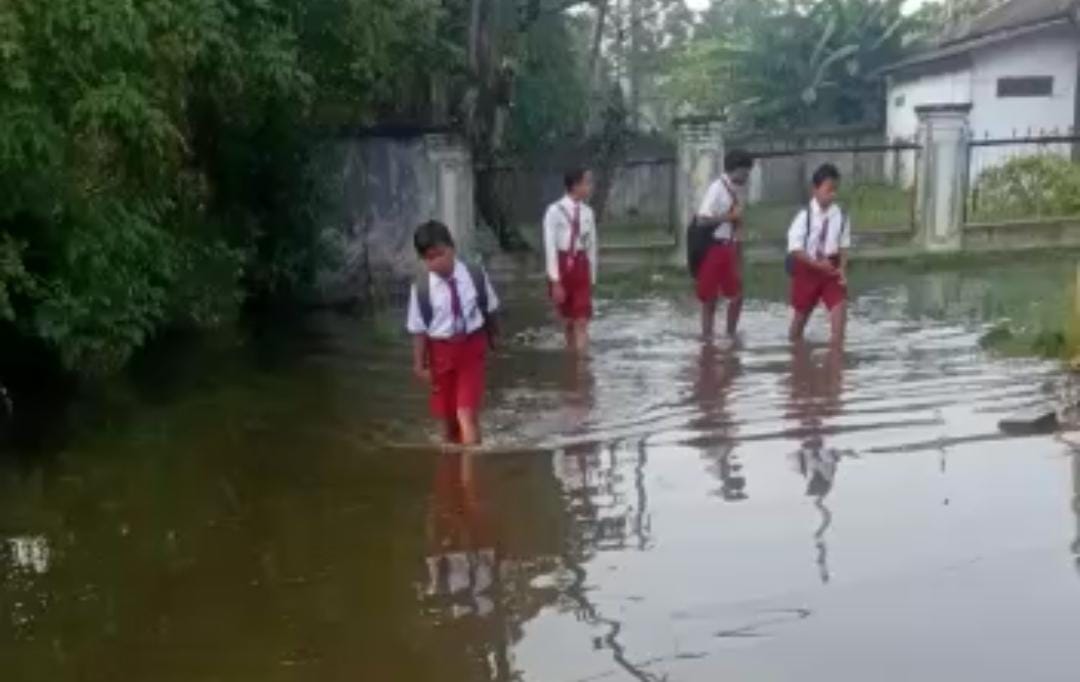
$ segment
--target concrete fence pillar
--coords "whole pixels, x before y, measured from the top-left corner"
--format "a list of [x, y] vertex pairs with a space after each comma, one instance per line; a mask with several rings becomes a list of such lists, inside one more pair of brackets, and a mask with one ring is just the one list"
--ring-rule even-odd
[[723, 170], [724, 144], [722, 130], [722, 121], [712, 118], [693, 117], [680, 119], [675, 122], [677, 139], [676, 200], [676, 249], [674, 257], [677, 262], [682, 262], [685, 258], [686, 229], [690, 219], [697, 209], [697, 202], [701, 201], [708, 186]]
[[970, 140], [969, 114], [972, 107], [968, 104], [940, 104], [915, 107], [919, 122], [918, 140], [922, 148], [916, 207], [919, 228], [916, 239], [917, 246], [927, 251], [936, 252], [958, 251], [963, 247], [963, 228], [965, 196], [968, 170], [968, 147]]
[[436, 197], [436, 218], [447, 225], [453, 234], [458, 250], [467, 255], [473, 255], [475, 246], [474, 175], [470, 150], [462, 138], [448, 134], [429, 134], [424, 137], [424, 144], [427, 156], [434, 170]]

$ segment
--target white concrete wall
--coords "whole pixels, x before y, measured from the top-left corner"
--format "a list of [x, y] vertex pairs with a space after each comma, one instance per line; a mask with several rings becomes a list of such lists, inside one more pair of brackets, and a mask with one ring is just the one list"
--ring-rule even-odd
[[[986, 48], [975, 53], [972, 79], [973, 107], [971, 117], [972, 133], [977, 138], [1005, 138], [1015, 136], [1049, 134], [1056, 130], [1065, 134], [1075, 123], [1075, 108], [1080, 35], [1070, 28], [1063, 28], [1035, 36]], [[986, 169], [1002, 164], [1012, 158], [1040, 153], [1071, 154], [1071, 145], [1025, 145], [984, 148], [975, 148], [972, 153], [971, 176], [974, 181]], [[997, 85], [1000, 77], [1053, 76], [1053, 94], [1048, 97], [997, 97]]]
[[[1055, 128], [1065, 130], [1074, 124], [1075, 97], [1080, 37], [1074, 30], [1064, 28], [984, 48], [974, 53], [971, 83], [972, 102], [971, 125], [976, 136], [1007, 137], [1016, 132], [1023, 135], [1029, 128], [1037, 135], [1041, 128], [1049, 131]], [[997, 84], [1001, 77], [1052, 76], [1054, 80], [1052, 97], [1021, 97], [1001, 98], [997, 97]]]
[[909, 80], [892, 80], [888, 88], [887, 119], [887, 135], [889, 140], [913, 140], [918, 130], [918, 118], [915, 111], [916, 107], [934, 104], [962, 104], [972, 102], [972, 73], [970, 69], [965, 69], [927, 75]]
[[[985, 47], [972, 53], [970, 67], [908, 79], [892, 79], [887, 90], [887, 134], [890, 140], [909, 139], [915, 135], [918, 125], [915, 108], [922, 105], [972, 103], [971, 128], [977, 138], [1000, 138], [1018, 135], [1049, 133], [1055, 130], [1064, 132], [1074, 125], [1077, 78], [1080, 56], [1080, 33], [1070, 27], [1060, 28]], [[1069, 145], [1020, 145], [992, 148], [978, 148], [973, 151], [971, 173], [974, 180], [984, 169], [998, 165], [1015, 156], [1042, 153], [1068, 154], [1072, 151]], [[998, 98], [997, 89], [1000, 77], [1051, 76], [1055, 79], [1051, 97], [1024, 97]], [[913, 165], [900, 163], [902, 177], [909, 185], [913, 180]]]
[[[889, 84], [886, 123], [887, 141], [915, 141], [919, 125], [916, 108], [923, 105], [940, 104], [964, 104], [972, 101], [972, 74], [969, 68], [961, 68], [956, 70], [926, 75], [914, 79], [904, 80], [892, 79]], [[885, 164], [886, 172], [889, 179], [909, 188], [914, 185], [918, 166], [918, 158], [915, 152], [905, 151], [887, 154]]]

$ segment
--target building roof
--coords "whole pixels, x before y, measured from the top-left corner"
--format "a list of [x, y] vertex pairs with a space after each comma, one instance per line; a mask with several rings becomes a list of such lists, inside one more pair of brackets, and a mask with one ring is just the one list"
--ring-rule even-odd
[[881, 73], [887, 73], [963, 55], [976, 48], [1043, 30], [1048, 27], [1075, 23], [1080, 14], [1080, 0], [1006, 0], [971, 20], [958, 25], [935, 47], [884, 68]]

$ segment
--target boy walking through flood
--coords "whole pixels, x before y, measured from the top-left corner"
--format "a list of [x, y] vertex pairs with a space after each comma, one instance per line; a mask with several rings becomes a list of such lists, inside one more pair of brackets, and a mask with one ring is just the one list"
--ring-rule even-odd
[[791, 279], [790, 300], [793, 313], [789, 335], [792, 342], [801, 341], [810, 316], [819, 303], [823, 303], [828, 311], [831, 331], [831, 341], [834, 346], [842, 345], [846, 334], [847, 306], [847, 280], [846, 271], [851, 240], [849, 219], [835, 200], [842, 176], [835, 165], [827, 163], [817, 169], [812, 177], [812, 197], [809, 205], [796, 216], [788, 231], [788, 268]]
[[695, 216], [688, 235], [691, 271], [695, 278], [696, 293], [702, 307], [701, 318], [702, 337], [707, 340], [713, 337], [718, 300], [722, 296], [728, 300], [726, 332], [730, 338], [736, 335], [743, 305], [743, 292], [741, 256], [738, 240], [743, 218], [743, 207], [736, 193], [747, 185], [753, 166], [753, 157], [743, 150], [732, 150], [724, 157], [725, 172], [710, 185]]
[[426, 269], [412, 286], [407, 316], [407, 330], [413, 337], [413, 368], [415, 375], [430, 386], [430, 405], [433, 415], [444, 423], [446, 441], [451, 444], [478, 445], [481, 440], [478, 415], [484, 393], [486, 354], [494, 331], [494, 319], [499, 303], [489, 278], [482, 268], [466, 265], [457, 258], [454, 242], [448, 226], [436, 221], [430, 221], [418, 227], [414, 235], [414, 246]]
[[567, 347], [581, 354], [587, 350], [589, 338], [588, 327], [592, 314], [592, 289], [596, 282], [597, 272], [598, 246], [595, 217], [591, 208], [586, 203], [592, 194], [592, 173], [586, 169], [578, 168], [567, 172], [564, 178], [565, 196], [547, 208], [543, 222], [545, 263], [551, 299], [565, 327]]

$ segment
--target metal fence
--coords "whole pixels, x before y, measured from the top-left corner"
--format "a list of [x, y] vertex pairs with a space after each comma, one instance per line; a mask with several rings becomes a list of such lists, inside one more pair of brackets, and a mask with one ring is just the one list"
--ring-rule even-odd
[[988, 134], [973, 136], [969, 142], [967, 158], [965, 223], [986, 223], [1080, 217], [1080, 137], [1074, 129], [1066, 130], [1017, 131], [1012, 137], [991, 138]]
[[837, 166], [843, 176], [839, 200], [852, 221], [856, 235], [873, 240], [875, 235], [896, 235], [900, 238], [909, 238], [915, 223], [915, 193], [921, 148], [912, 141], [898, 140], [888, 143], [829, 144], [817, 146], [778, 147], [760, 146], [750, 148], [757, 160], [749, 189], [749, 207], [745, 218], [750, 240], [782, 240], [793, 218], [810, 200], [810, 177], [820, 165], [828, 162]]

